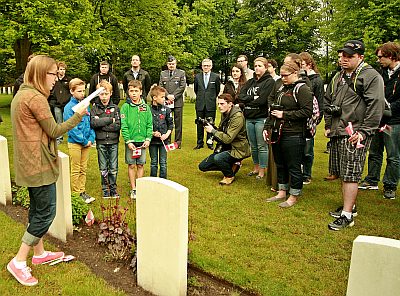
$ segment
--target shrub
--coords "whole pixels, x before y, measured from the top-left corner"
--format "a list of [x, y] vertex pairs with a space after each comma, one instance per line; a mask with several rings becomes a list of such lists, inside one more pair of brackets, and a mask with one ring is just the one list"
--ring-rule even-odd
[[88, 212], [89, 211], [89, 207], [85, 202], [80, 196], [78, 193], [73, 193], [71, 194], [72, 214], [72, 221], [74, 226], [79, 225], [82, 221]]
[[128, 260], [132, 255], [132, 248], [134, 241], [133, 235], [131, 233], [126, 221], [126, 217], [128, 209], [119, 205], [119, 199], [111, 199], [108, 206], [101, 205], [102, 215], [102, 220], [99, 225], [100, 231], [98, 237], [98, 243], [107, 247], [109, 251], [107, 257], [116, 260]]
[[13, 186], [12, 189], [13, 193], [12, 197], [12, 201], [13, 205], [19, 205], [25, 208], [29, 208], [30, 204], [30, 200], [29, 195], [28, 188], [23, 186], [21, 187]]

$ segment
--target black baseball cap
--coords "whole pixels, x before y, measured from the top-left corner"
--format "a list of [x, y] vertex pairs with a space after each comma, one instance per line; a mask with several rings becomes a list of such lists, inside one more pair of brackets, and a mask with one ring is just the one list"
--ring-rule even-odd
[[344, 52], [348, 54], [353, 55], [356, 53], [361, 54], [359, 55], [364, 55], [365, 50], [365, 46], [363, 42], [358, 40], [350, 40], [345, 43], [343, 48], [339, 49], [338, 52]]

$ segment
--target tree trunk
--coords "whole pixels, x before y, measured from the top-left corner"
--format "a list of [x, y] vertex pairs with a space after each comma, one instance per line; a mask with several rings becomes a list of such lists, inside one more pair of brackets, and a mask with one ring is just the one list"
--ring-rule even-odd
[[15, 40], [17, 41], [14, 44], [14, 48], [16, 63], [16, 71], [18, 75], [24, 72], [26, 67], [28, 58], [31, 53], [31, 50], [32, 44], [28, 37], [26, 33], [22, 39]]

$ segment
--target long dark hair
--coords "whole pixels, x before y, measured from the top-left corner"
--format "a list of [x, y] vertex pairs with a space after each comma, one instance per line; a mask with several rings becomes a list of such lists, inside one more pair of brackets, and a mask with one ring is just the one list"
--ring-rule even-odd
[[231, 72], [234, 67], [235, 67], [239, 69], [241, 74], [239, 79], [239, 83], [238, 88], [236, 92], [238, 95], [240, 92], [241, 88], [247, 81], [246, 75], [245, 74], [244, 69], [240, 64], [236, 63], [231, 67]]

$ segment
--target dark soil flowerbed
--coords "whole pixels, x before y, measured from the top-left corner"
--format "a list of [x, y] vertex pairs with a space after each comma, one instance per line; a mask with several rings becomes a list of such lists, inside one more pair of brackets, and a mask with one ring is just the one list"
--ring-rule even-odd
[[[74, 231], [73, 236], [68, 239], [66, 244], [46, 234], [45, 240], [49, 241], [59, 249], [68, 254], [74, 255], [76, 259], [86, 264], [97, 276], [101, 277], [111, 285], [122, 290], [129, 295], [146, 296], [153, 295], [137, 286], [136, 275], [129, 267], [130, 262], [123, 262], [107, 261], [107, 248], [100, 246], [97, 242], [97, 235], [99, 231], [98, 223], [90, 227], [83, 225], [79, 231]], [[206, 273], [195, 267], [189, 265], [188, 272], [188, 295], [231, 295], [235, 293], [239, 295], [257, 295], [246, 291], [227, 282], [216, 278]], [[25, 224], [27, 223], [27, 218], [28, 210], [22, 207], [12, 205], [6, 206], [0, 205], [0, 209], [16, 221]], [[193, 287], [189, 284], [194, 282]]]

